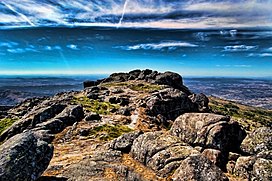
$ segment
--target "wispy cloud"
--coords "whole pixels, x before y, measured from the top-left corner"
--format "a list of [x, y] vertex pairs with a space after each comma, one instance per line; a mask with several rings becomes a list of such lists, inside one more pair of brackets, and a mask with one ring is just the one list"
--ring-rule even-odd
[[3, 6], [5, 6], [10, 10], [16, 14], [23, 19], [32, 26], [36, 26], [35, 25], [27, 16], [20, 12], [19, 12], [12, 6], [11, 5], [4, 2], [1, 3], [5, 5]]
[[226, 46], [224, 47], [224, 51], [232, 52], [243, 51], [247, 51], [255, 49], [259, 48], [257, 47], [259, 46], [254, 46], [240, 45], [234, 45], [232, 46]]
[[272, 57], [272, 53], [251, 53], [247, 56], [252, 57]]
[[[258, 0], [246, 1], [239, 0], [235, 1], [229, 0], [225, 1], [221, 0], [209, 0], [205, 1], [199, 0], [190, 1], [170, 0], [131, 0], [127, 1], [119, 0], [66, 0], [61, 1], [39, 0], [2, 0], [0, 3], [0, 24], [7, 25], [28, 25], [32, 26], [61, 25], [87, 25], [92, 26], [96, 25], [107, 26], [117, 26], [136, 27], [180, 28], [194, 28], [223, 27], [247, 27], [268, 26], [272, 27], [272, 1], [268, 0], [256, 1]], [[120, 25], [120, 19], [122, 22]]]
[[141, 49], [146, 50], [160, 50], [164, 49], [173, 50], [177, 48], [188, 47], [186, 48], [198, 47], [198, 45], [186, 42], [172, 41], [167, 42], [153, 43], [140, 44], [129, 46], [118, 46], [114, 48], [120, 48], [126, 50], [137, 50]]
[[238, 64], [234, 65], [226, 64], [222, 65], [218, 64], [214, 66], [217, 66], [215, 67], [228, 68], [233, 68], [231, 67], [238, 68], [251, 68], [252, 66], [253, 65], [243, 64]]

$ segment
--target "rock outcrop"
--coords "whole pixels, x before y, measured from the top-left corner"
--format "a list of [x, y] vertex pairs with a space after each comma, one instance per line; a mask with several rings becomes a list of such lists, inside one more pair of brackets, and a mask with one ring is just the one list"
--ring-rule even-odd
[[[188, 95], [192, 94], [190, 90], [185, 86], [183, 84], [182, 78], [179, 74], [172, 72], [159, 73], [159, 72], [147, 69], [145, 70], [135, 70], [128, 73], [116, 73], [112, 74], [107, 78], [98, 83], [115, 82], [123, 82], [131, 80], [143, 80], [149, 83], [163, 85], [167, 85], [176, 89], [180, 90]], [[86, 86], [87, 82], [83, 84]]]
[[229, 117], [208, 113], [185, 113], [176, 119], [170, 131], [172, 135], [179, 137], [183, 141], [191, 145], [196, 146], [200, 146], [206, 148], [212, 148], [220, 150], [224, 152], [233, 151], [239, 151], [239, 147], [242, 141], [246, 135], [245, 131], [236, 123], [231, 123]]
[[136, 160], [142, 163], [153, 170], [161, 176], [165, 177], [172, 173], [176, 169], [178, 168], [182, 160], [193, 154], [199, 153], [194, 148], [185, 143], [180, 141], [178, 137], [172, 136], [167, 133], [159, 132], [150, 132], [139, 136], [133, 143], [130, 154]]
[[188, 181], [186, 180], [195, 181], [223, 181], [228, 181], [228, 179], [221, 170], [217, 167], [209, 160], [205, 157], [201, 155], [192, 155], [187, 158], [181, 162], [181, 166], [176, 170], [172, 177], [173, 181]]
[[[228, 116], [213, 114], [209, 106], [209, 99], [203, 94], [193, 94], [183, 83], [181, 75], [171, 72], [161, 73], [147, 69], [145, 70], [135, 70], [128, 73], [116, 73], [103, 80], [84, 82], [85, 90], [60, 93], [52, 97], [34, 98], [28, 99], [5, 112], [0, 136], [0, 181], [19, 180], [78, 180], [82, 181], [95, 180], [115, 180], [164, 181], [168, 180], [179, 181], [194, 180], [209, 181], [216, 180], [223, 181], [234, 178], [252, 180], [271, 180], [272, 167], [271, 128], [265, 127], [256, 129], [251, 127], [245, 132], [242, 126]], [[243, 120], [237, 120], [244, 125], [250, 125]], [[232, 109], [232, 105], [227, 105]]]
[[34, 181], [44, 172], [48, 165], [53, 155], [53, 146], [42, 140], [32, 131], [29, 131], [19, 134], [18, 134], [11, 138], [0, 146], [0, 181], [10, 181], [19, 180]]
[[155, 116], [159, 114], [163, 115], [166, 119], [173, 120], [183, 113], [190, 112], [194, 112], [198, 111], [198, 106], [192, 102], [190, 98], [184, 93], [183, 92], [176, 89], [171, 88], [168, 88], [161, 90], [150, 95], [152, 96], [148, 97], [147, 97], [145, 101], [150, 115]]
[[10, 128], [3, 132], [0, 136], [0, 141], [3, 141], [10, 138], [11, 137], [24, 131], [25, 130], [38, 129], [49, 130], [53, 133], [57, 133], [61, 131], [66, 127], [73, 124], [73, 123], [82, 119], [83, 119], [84, 115], [84, 114], [83, 110], [81, 106], [68, 106], [60, 104], [56, 104], [56, 105], [49, 106], [44, 108], [43, 107], [35, 109], [31, 111], [27, 114], [20, 120], [14, 123]]
[[268, 127], [263, 127], [256, 129], [256, 130], [249, 134], [247, 136], [243, 141], [241, 145], [241, 149], [246, 153], [252, 154], [258, 154], [259, 152], [272, 150], [272, 129]]

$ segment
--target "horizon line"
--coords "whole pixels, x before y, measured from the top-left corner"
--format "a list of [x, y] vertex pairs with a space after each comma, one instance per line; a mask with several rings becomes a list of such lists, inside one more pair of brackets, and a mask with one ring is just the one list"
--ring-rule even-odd
[[271, 30], [272, 32], [272, 26], [253, 26], [255, 27], [246, 26], [236, 27], [232, 26], [212, 27], [204, 27], [200, 28], [188, 27], [183, 27], [179, 28], [175, 27], [170, 27], [142, 26], [128, 26], [122, 25], [124, 26], [117, 27], [117, 24], [104, 24], [98, 25], [100, 24], [86, 25], [74, 25], [70, 24], [72, 25], [41, 25], [33, 26], [27, 25], [19, 26], [21, 25], [15, 26], [0, 26], [0, 30], [5, 30], [24, 29], [29, 29], [48, 28], [72, 28], [70, 29], [77, 28], [110, 28], [118, 30], [119, 29], [141, 29], [168, 30], [233, 30], [231, 29], [240, 30]]
[[[122, 73], [127, 71], [117, 71], [119, 72], [103, 73], [64, 73], [65, 74], [57, 73], [44, 73], [26, 74], [1, 74], [0, 72], [0, 78], [7, 77], [19, 77], [20, 79], [20, 75], [22, 77], [28, 76], [35, 77], [47, 76], [50, 77], [59, 76], [64, 77], [79, 76], [77, 77], [83, 76], [81, 77], [88, 76], [108, 76], [114, 73]], [[177, 73], [183, 78], [242, 78], [265, 79], [272, 79], [272, 75], [262, 76], [255, 76], [237, 75], [195, 75], [183, 74]]]

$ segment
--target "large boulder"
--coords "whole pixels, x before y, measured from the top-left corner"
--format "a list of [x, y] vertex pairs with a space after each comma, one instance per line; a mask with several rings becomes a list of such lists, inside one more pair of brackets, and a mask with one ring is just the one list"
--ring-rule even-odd
[[44, 172], [48, 165], [53, 155], [53, 146], [44, 141], [40, 140], [38, 136], [32, 131], [28, 131], [14, 136], [0, 146], [0, 181], [12, 181], [16, 180], [25, 181], [34, 181]]
[[65, 109], [66, 105], [58, 104], [53, 104], [53, 105], [46, 107], [38, 107], [35, 109], [34, 109], [28, 113], [21, 119], [17, 121], [10, 127], [6, 130], [0, 135], [0, 142], [5, 140], [15, 135], [23, 132], [24, 130], [29, 129], [35, 128], [37, 124], [41, 123], [55, 117], [56, 115], [60, 113]]
[[208, 107], [209, 101], [209, 99], [202, 93], [198, 94], [193, 94], [188, 97], [192, 100], [192, 102], [198, 105], [198, 110], [201, 112], [207, 112], [209, 109], [209, 105]]
[[165, 177], [170, 175], [175, 169], [179, 167], [180, 162], [192, 154], [200, 153], [198, 151], [184, 143], [180, 141], [179, 137], [172, 136], [167, 133], [159, 132], [150, 132], [141, 135], [134, 140], [131, 150], [130, 154], [133, 158], [142, 163], [153, 170], [159, 175]]
[[189, 156], [189, 157], [182, 161], [180, 166], [174, 173], [172, 177], [173, 181], [188, 181], [186, 180], [195, 181], [223, 181], [228, 181], [228, 179], [220, 169], [213, 164], [210, 160], [205, 157], [201, 155], [198, 154], [196, 155]]
[[[95, 152], [95, 154], [91, 157], [87, 157], [77, 163], [72, 164], [67, 167], [67, 169], [63, 172], [61, 176], [70, 180], [91, 181], [89, 180], [96, 181], [102, 180], [109, 181], [117, 180], [124, 181], [139, 181], [157, 180], [155, 175], [147, 175], [143, 168], [140, 171], [135, 169], [131, 169], [129, 164], [131, 164], [130, 159], [125, 158], [120, 151], [103, 148], [105, 150], [100, 150]], [[125, 164], [121, 161], [126, 160], [127, 164]]]
[[263, 127], [259, 128], [254, 131], [246, 136], [241, 145], [241, 149], [245, 152], [251, 154], [256, 154], [262, 151], [267, 151], [272, 150], [272, 129], [268, 127]]
[[89, 80], [91, 81], [84, 81], [83, 84], [84, 89], [85, 88], [95, 86], [96, 86], [100, 83], [99, 79], [98, 81], [93, 81]]
[[155, 80], [151, 82], [154, 83], [162, 85], [168, 85], [176, 89], [178, 89], [187, 94], [188, 95], [192, 94], [190, 90], [185, 86], [183, 84], [182, 77], [178, 74], [173, 72], [167, 71], [168, 72], [158, 74], [155, 78]]
[[260, 156], [240, 156], [236, 162], [236, 163], [234, 171], [235, 175], [239, 176], [241, 178], [249, 180], [259, 180], [270, 181], [272, 178], [272, 160], [259, 157]]
[[245, 138], [246, 134], [239, 124], [235, 122], [234, 123], [230, 122], [230, 118], [225, 116], [207, 113], [185, 113], [176, 119], [172, 126], [170, 131], [172, 135], [178, 136], [182, 140], [190, 145], [199, 146], [206, 148], [212, 148], [220, 150], [224, 152], [233, 151], [239, 151], [239, 148], [242, 141]]
[[144, 133], [141, 131], [133, 131], [135, 132], [126, 133], [115, 139], [110, 143], [110, 148], [115, 149], [113, 150], [118, 150], [126, 153], [130, 152], [131, 148], [132, 145], [134, 140], [142, 134]]
[[[144, 69], [146, 70], [135, 70], [131, 71], [128, 73], [114, 73], [112, 74], [107, 78], [103, 80], [102, 79], [102, 83], [113, 82], [122, 82], [132, 80], [143, 80], [149, 83], [163, 85], [167, 85], [172, 87], [176, 89], [178, 89], [188, 95], [192, 94], [190, 90], [185, 86], [183, 84], [182, 78], [179, 74], [172, 72], [168, 71], [163, 73], [160, 73], [156, 71], [153, 71], [149, 69]], [[84, 87], [86, 84], [85, 82]]]
[[82, 106], [78, 105], [72, 105], [74, 106], [69, 106], [65, 108], [62, 112], [53, 118], [41, 123], [37, 124], [34, 129], [35, 130], [49, 130], [51, 134], [56, 134], [60, 132], [68, 126], [70, 126], [74, 124], [74, 123], [83, 119], [84, 118], [84, 114]]
[[272, 160], [265, 159], [261, 158], [258, 158], [254, 164], [253, 167], [253, 177], [254, 179], [252, 180], [261, 180], [266, 181], [264, 180], [271, 181], [272, 179]]
[[186, 112], [193, 112], [198, 110], [198, 109], [197, 105], [192, 102], [185, 93], [177, 89], [170, 88], [166, 88], [166, 89], [161, 90], [152, 94], [151, 96], [147, 97], [145, 101], [148, 109], [151, 116], [155, 116], [160, 114], [164, 116], [166, 119], [173, 120], [177, 118], [180, 115]]

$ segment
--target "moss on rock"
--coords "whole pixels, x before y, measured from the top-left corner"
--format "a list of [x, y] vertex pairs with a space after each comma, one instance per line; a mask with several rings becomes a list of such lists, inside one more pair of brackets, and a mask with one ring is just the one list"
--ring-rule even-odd
[[5, 119], [1, 119], [0, 122], [0, 135], [15, 122], [19, 119], [15, 118], [3, 118]]
[[119, 109], [121, 107], [117, 104], [112, 104], [109, 102], [103, 102], [96, 100], [90, 99], [85, 96], [80, 96], [82, 97], [74, 97], [73, 102], [79, 104], [81, 104], [86, 110], [97, 113], [97, 114], [108, 115], [113, 110]]

